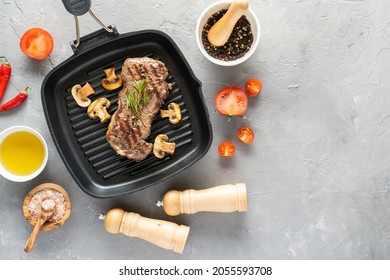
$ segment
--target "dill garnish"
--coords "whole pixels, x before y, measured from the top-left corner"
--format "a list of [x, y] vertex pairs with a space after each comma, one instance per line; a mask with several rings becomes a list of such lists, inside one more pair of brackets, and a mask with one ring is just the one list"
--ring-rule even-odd
[[136, 117], [142, 121], [139, 111], [141, 105], [146, 106], [149, 102], [149, 95], [146, 91], [147, 84], [147, 80], [146, 79], [142, 79], [142, 80], [133, 82], [133, 85], [136, 90], [136, 92], [131, 91], [128, 87], [126, 93], [126, 103], [128, 108], [133, 112]]

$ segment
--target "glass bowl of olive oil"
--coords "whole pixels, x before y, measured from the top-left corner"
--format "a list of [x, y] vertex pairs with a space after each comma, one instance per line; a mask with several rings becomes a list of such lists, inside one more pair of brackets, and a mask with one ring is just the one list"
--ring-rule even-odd
[[48, 151], [46, 142], [40, 133], [30, 127], [24, 126], [14, 126], [3, 130], [5, 131], [0, 132], [0, 175], [11, 181], [18, 182], [23, 182], [31, 180], [40, 174], [45, 167], [48, 159]]

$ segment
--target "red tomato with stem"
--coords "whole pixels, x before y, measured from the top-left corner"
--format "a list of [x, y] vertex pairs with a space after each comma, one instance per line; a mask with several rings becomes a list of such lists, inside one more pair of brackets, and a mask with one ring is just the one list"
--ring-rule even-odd
[[247, 81], [245, 86], [245, 90], [248, 96], [253, 97], [259, 95], [262, 89], [262, 83], [258, 79], [252, 78]]
[[220, 156], [225, 157], [232, 157], [234, 154], [236, 150], [235, 146], [232, 142], [228, 141], [227, 141], [219, 144], [218, 148], [218, 152]]
[[52, 36], [47, 31], [40, 28], [33, 28], [26, 31], [23, 35], [20, 41], [20, 47], [23, 53], [24, 53], [28, 56], [37, 60], [42, 60], [48, 57], [51, 53], [53, 49], [54, 44]]
[[220, 114], [225, 115], [230, 117], [235, 116], [240, 116], [244, 114], [247, 108], [248, 104], [248, 100], [247, 96], [243, 90], [237, 87], [227, 87], [220, 90], [217, 94], [215, 98], [215, 106], [217, 110]]
[[248, 127], [244, 126], [244, 127], [239, 128], [237, 132], [237, 138], [242, 142], [246, 144], [249, 144], [253, 142], [254, 138], [254, 133], [252, 129]]

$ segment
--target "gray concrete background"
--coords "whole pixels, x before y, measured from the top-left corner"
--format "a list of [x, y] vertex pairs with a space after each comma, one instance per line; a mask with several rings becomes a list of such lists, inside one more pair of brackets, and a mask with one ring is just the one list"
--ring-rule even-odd
[[[106, 24], [116, 24], [120, 33], [146, 29], [161, 29], [175, 40], [201, 81], [214, 132], [214, 141], [208, 154], [192, 167], [164, 182], [133, 194], [107, 199], [95, 199], [82, 192], [66, 170], [54, 146], [45, 121], [40, 98], [40, 86], [48, 71], [73, 54], [68, 43], [75, 37], [73, 17], [68, 14], [59, 0], [48, 1], [0, 0], [0, 54], [6, 56], [13, 65], [13, 73], [4, 101], [28, 85], [33, 88], [27, 102], [18, 109], [0, 115], [0, 130], [15, 125], [32, 126], [43, 134], [49, 145], [49, 165], [39, 177], [27, 183], [12, 183], [0, 177], [0, 259], [390, 259], [390, 16], [390, 2], [386, 0], [251, 0], [251, 6], [257, 14], [262, 27], [261, 43], [252, 59], [237, 67], [225, 68], [213, 65], [202, 56], [195, 43], [195, 24], [201, 12], [214, 1], [171, 1], [159, 0], [137, 1], [93, 1], [92, 9]], [[228, 183], [246, 182], [249, 196], [249, 211], [245, 213], [224, 214], [214, 213], [169, 217], [153, 204], [168, 190], [190, 188], [201, 189]], [[97, 215], [114, 207], [121, 207], [147, 217], [164, 219], [191, 226], [190, 234], [183, 256], [161, 249], [142, 240], [106, 233]], [[30, 189], [44, 182], [53, 182], [64, 186], [70, 194], [73, 204], [71, 219], [60, 229], [39, 235], [36, 245], [29, 255], [22, 249], [32, 229], [22, 215], [22, 201]], [[213, 102], [216, 91], [225, 86], [234, 85], [242, 87], [249, 77], [259, 77], [263, 82], [263, 95], [251, 100], [246, 119], [234, 119], [230, 123], [214, 111]], [[19, 41], [24, 31], [35, 26], [45, 28], [54, 36], [55, 48], [49, 59], [39, 62], [30, 59], [19, 51]], [[255, 129], [256, 139], [252, 145], [244, 146], [235, 141], [235, 130], [244, 123]], [[218, 157], [217, 148], [219, 141], [233, 139], [237, 145], [237, 152], [234, 158], [227, 160]], [[84, 35], [100, 28], [88, 14], [80, 18], [81, 33]]]

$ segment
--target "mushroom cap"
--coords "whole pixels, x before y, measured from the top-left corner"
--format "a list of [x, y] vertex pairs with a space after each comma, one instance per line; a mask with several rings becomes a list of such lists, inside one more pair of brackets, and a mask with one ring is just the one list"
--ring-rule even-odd
[[170, 122], [173, 124], [177, 124], [181, 119], [181, 111], [180, 106], [176, 103], [173, 102], [168, 105], [168, 108], [174, 111], [174, 115], [169, 118]]
[[160, 134], [156, 136], [155, 143], [159, 144], [160, 146], [162, 142], [167, 142], [169, 139], [167, 135], [163, 134]]
[[95, 92], [88, 82], [82, 88], [80, 84], [78, 84], [74, 85], [71, 90], [71, 93], [73, 97], [79, 106], [83, 107], [87, 107], [91, 104], [91, 100], [87, 97], [90, 95], [94, 94]]
[[107, 77], [102, 80], [102, 86], [107, 90], [114, 90], [120, 87], [123, 83], [121, 75], [115, 75], [115, 68], [107, 68], [109, 69], [104, 69], [106, 76]]
[[162, 118], [169, 117], [169, 120], [171, 124], [177, 124], [181, 119], [181, 111], [180, 107], [177, 103], [171, 102], [168, 106], [168, 110], [160, 110], [160, 115]]
[[164, 153], [161, 149], [163, 140], [164, 141], [168, 141], [168, 136], [164, 134], [161, 134], [156, 136], [153, 148], [153, 152], [156, 157], [159, 158], [163, 158], [165, 155], [165, 151]]
[[153, 151], [154, 155], [158, 158], [163, 158], [165, 155], [165, 153], [172, 154], [174, 153], [175, 147], [175, 143], [169, 143], [168, 141], [169, 139], [167, 135], [163, 134], [160, 134], [156, 136], [155, 141], [153, 147]]
[[87, 112], [88, 116], [93, 119], [94, 119], [98, 117], [100, 118], [100, 122], [103, 123], [110, 119], [112, 117], [108, 114], [107, 110], [110, 106], [110, 101], [106, 98], [99, 98], [89, 105]]

